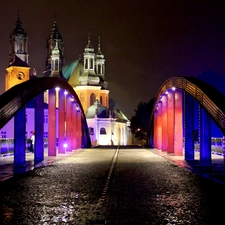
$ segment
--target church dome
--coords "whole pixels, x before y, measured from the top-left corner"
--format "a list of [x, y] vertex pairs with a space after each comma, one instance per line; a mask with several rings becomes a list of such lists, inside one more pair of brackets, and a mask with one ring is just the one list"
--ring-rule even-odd
[[87, 111], [86, 118], [94, 118], [96, 116], [99, 118], [109, 118], [109, 112], [107, 108], [101, 105], [101, 103], [97, 100], [96, 100], [93, 105], [88, 108]]

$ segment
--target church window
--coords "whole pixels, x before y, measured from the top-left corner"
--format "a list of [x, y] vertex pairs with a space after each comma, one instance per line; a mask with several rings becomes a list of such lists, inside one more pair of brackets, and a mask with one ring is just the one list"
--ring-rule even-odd
[[100, 98], [100, 103], [103, 104], [103, 99], [101, 95]]
[[90, 62], [90, 69], [93, 69], [93, 59], [91, 57]]
[[90, 106], [93, 105], [96, 99], [96, 96], [93, 92], [90, 96]]
[[55, 61], [55, 71], [58, 71], [59, 69], [59, 62], [57, 58]]
[[93, 127], [89, 127], [89, 135], [94, 135], [94, 128]]
[[88, 59], [85, 59], [85, 69], [88, 69]]
[[100, 127], [100, 135], [106, 135], [107, 133], [106, 134], [106, 130], [103, 126], [101, 129]]
[[102, 65], [98, 64], [98, 74], [102, 74], [101, 71], [101, 66]]

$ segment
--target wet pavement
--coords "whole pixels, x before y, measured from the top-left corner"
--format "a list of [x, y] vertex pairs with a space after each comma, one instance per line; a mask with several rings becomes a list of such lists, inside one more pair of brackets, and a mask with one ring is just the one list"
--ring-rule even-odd
[[[213, 156], [213, 163], [211, 169], [205, 165], [194, 164], [193, 168], [180, 157], [174, 157], [153, 149], [85, 149], [77, 154], [73, 152], [65, 156], [61, 156], [54, 159], [46, 157], [45, 162], [37, 168], [29, 171], [22, 175], [6, 179], [0, 183], [0, 218], [1, 224], [21, 224], [28, 225], [39, 224], [43, 225], [56, 224], [76, 224], [80, 225], [93, 224], [111, 224], [126, 225], [134, 224], [138, 225], [147, 224], [194, 224], [198, 225], [223, 224], [223, 203], [225, 199], [225, 193], [221, 171], [219, 175], [218, 165], [223, 165], [223, 160], [221, 156]], [[10, 159], [5, 158], [6, 165], [10, 165]], [[33, 157], [28, 154], [27, 159]], [[191, 172], [196, 169], [196, 173]], [[217, 180], [219, 176], [222, 180]], [[202, 173], [203, 177], [198, 175]]]
[[[65, 154], [57, 154], [57, 156], [48, 156], [47, 148], [46, 150], [45, 148], [44, 155], [44, 160], [41, 162], [37, 164], [34, 164], [34, 153], [28, 152], [26, 152], [26, 166], [25, 170], [28, 171], [32, 170], [35, 168], [36, 168], [49, 165], [54, 162], [58, 160], [62, 159], [71, 155], [76, 154], [84, 150], [85, 149], [78, 149], [74, 151], [70, 152], [68, 152]], [[4, 155], [0, 156], [0, 182], [8, 179], [14, 176], [14, 167], [13, 169], [14, 156], [12, 155]]]

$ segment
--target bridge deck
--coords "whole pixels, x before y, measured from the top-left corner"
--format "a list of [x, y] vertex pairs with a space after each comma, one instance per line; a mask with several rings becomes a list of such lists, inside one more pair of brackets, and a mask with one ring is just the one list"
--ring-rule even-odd
[[[189, 162], [185, 161], [183, 156], [173, 156], [155, 149], [146, 149], [165, 158], [169, 160], [174, 162], [177, 165], [188, 168], [190, 170], [198, 174], [210, 179], [215, 180], [215, 181], [225, 185], [225, 164], [223, 156], [212, 154], [212, 161], [211, 165], [200, 165], [199, 157], [199, 153], [197, 151], [195, 154], [195, 161], [193, 162]], [[70, 157], [71, 155], [76, 154], [84, 150], [85, 152], [85, 149], [78, 149], [80, 150], [69, 152], [71, 153], [63, 154], [59, 154], [55, 157], [51, 156], [51, 157], [47, 155], [47, 151], [46, 149], [45, 154], [44, 161], [36, 165], [34, 165], [33, 158], [34, 158], [33, 153], [26, 153], [26, 158], [27, 162], [26, 171], [28, 171], [41, 166], [46, 166], [58, 160], [60, 160], [66, 157]], [[0, 157], [0, 182], [8, 179], [12, 177], [13, 177], [13, 156], [7, 156], [5, 157]], [[120, 150], [123, 151], [123, 149]]]

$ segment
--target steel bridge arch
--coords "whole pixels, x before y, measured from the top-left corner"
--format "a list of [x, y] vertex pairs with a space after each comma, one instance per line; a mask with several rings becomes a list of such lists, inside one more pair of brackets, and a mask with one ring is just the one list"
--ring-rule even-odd
[[225, 137], [225, 96], [215, 88], [209, 84], [197, 78], [193, 77], [172, 77], [165, 81], [160, 88], [154, 102], [152, 110], [150, 117], [148, 133], [148, 138], [147, 142], [151, 147], [153, 146], [154, 124], [154, 113], [157, 109], [157, 105], [161, 98], [161, 97], [168, 89], [175, 88], [182, 90], [187, 93], [197, 101], [201, 106], [209, 115], [211, 119], [215, 122]]
[[33, 78], [20, 84], [16, 85], [5, 92], [0, 96], [0, 129], [15, 116], [18, 111], [22, 107], [31, 100], [43, 92], [50, 89], [54, 89], [57, 87], [65, 90], [73, 96], [76, 102], [79, 106], [81, 111], [82, 124], [82, 128], [84, 132], [85, 137], [87, 138], [86, 147], [90, 147], [91, 145], [86, 119], [82, 106], [78, 97], [71, 85], [68, 84], [67, 81], [57, 77], [40, 77], [38, 78]]

